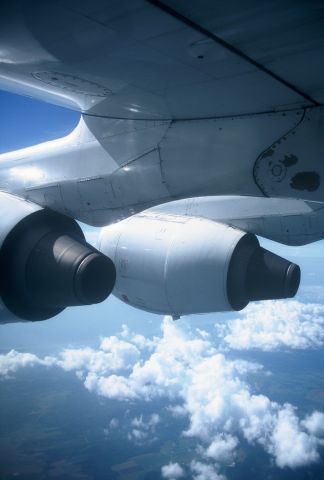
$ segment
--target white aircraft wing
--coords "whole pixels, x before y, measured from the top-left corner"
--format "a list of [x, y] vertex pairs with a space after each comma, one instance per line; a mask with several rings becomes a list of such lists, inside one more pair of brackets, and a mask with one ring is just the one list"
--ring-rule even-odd
[[0, 20], [0, 88], [73, 108], [89, 115], [120, 118], [153, 119], [180, 119], [218, 117], [284, 110], [319, 105], [324, 101], [324, 3], [319, 0], [289, 0], [260, 2], [256, 0], [241, 1], [183, 0], [104, 0], [20, 1], [2, 2]]

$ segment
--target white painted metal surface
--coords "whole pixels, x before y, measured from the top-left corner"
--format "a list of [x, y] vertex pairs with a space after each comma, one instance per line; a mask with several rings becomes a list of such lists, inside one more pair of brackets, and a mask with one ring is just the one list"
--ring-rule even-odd
[[[104, 0], [26, 1], [4, 1], [1, 6], [0, 31], [1, 57], [0, 80], [1, 88], [74, 108], [92, 115], [108, 117], [147, 119], [201, 118], [291, 109], [316, 104], [226, 48], [209, 36], [144, 0], [120, 0], [116, 2]], [[323, 40], [323, 3], [319, 0], [268, 2], [230, 0], [226, 2], [204, 1], [164, 0], [166, 4], [212, 34], [217, 35], [303, 92], [314, 97], [314, 102], [323, 102], [324, 71], [322, 61], [324, 51]]]
[[317, 202], [306, 202], [301, 200], [282, 198], [268, 198], [229, 196], [220, 196], [216, 197], [204, 197], [181, 200], [158, 206], [144, 212], [138, 215], [161, 218], [166, 214], [185, 216], [192, 216], [214, 220], [269, 239], [287, 245], [303, 245], [317, 241], [324, 238], [324, 204]]
[[[301, 152], [305, 151], [303, 128], [302, 111], [283, 114], [255, 115], [244, 118], [167, 122], [82, 118], [74, 132], [64, 138], [0, 155], [0, 189], [20, 196], [92, 225], [103, 226], [153, 206], [175, 199], [188, 197], [226, 195], [263, 196], [264, 193], [254, 175], [255, 163], [265, 149], [265, 145], [271, 145], [291, 131], [295, 132], [296, 146], [292, 151], [298, 154], [298, 146], [302, 144]], [[272, 195], [311, 199], [324, 200], [323, 188], [319, 187], [316, 191], [294, 189], [288, 184], [277, 192], [273, 190]], [[262, 185], [272, 181], [265, 171]], [[320, 143], [321, 126], [314, 134]], [[318, 170], [320, 176], [324, 175], [320, 164]], [[316, 120], [321, 125], [323, 113]]]
[[167, 215], [160, 217], [138, 215], [114, 225], [102, 229], [98, 248], [115, 262], [117, 277], [113, 294], [123, 301], [141, 309], [157, 313], [178, 316], [189, 314], [232, 310], [227, 297], [226, 289], [227, 275], [230, 259], [235, 247], [245, 232], [209, 220], [183, 216]]

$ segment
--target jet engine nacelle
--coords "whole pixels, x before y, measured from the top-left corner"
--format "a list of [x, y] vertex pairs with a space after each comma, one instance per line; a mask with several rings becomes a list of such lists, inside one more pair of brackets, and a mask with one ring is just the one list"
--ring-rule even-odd
[[105, 299], [113, 289], [116, 271], [112, 261], [86, 242], [82, 230], [74, 220], [9, 194], [0, 193], [0, 323], [24, 320], [42, 320], [53, 317], [68, 306], [98, 303]]
[[287, 298], [296, 295], [300, 279], [300, 270], [298, 266], [260, 247], [256, 236], [210, 220], [185, 216], [146, 213], [137, 215], [119, 223], [102, 229], [98, 248], [113, 260], [117, 271], [116, 283], [113, 294], [125, 302], [144, 310], [162, 314], [170, 314], [176, 317], [181, 315], [222, 311], [239, 310], [243, 308], [252, 300]]

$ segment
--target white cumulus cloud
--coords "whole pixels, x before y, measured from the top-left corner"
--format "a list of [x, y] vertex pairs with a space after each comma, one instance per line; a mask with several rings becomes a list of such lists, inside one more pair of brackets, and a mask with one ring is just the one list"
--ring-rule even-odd
[[192, 461], [191, 464], [191, 470], [193, 473], [193, 479], [196, 480], [226, 480], [226, 477], [223, 475], [218, 473], [216, 469], [215, 469], [213, 465], [207, 464], [200, 462], [196, 461]]
[[[64, 369], [75, 371], [88, 390], [107, 398], [125, 401], [151, 401], [163, 399], [169, 406], [164, 411], [188, 421], [182, 434], [196, 439], [200, 446], [198, 453], [205, 461], [191, 463], [191, 469], [196, 480], [222, 480], [221, 466], [232, 465], [237, 461], [237, 449], [242, 442], [252, 445], [257, 444], [272, 456], [277, 466], [294, 468], [316, 462], [319, 458], [318, 449], [323, 442], [324, 428], [324, 415], [320, 412], [311, 412], [304, 418], [299, 417], [296, 408], [289, 404], [281, 404], [254, 390], [249, 381], [262, 373], [262, 366], [252, 362], [230, 359], [216, 349], [209, 337], [187, 330], [166, 317], [162, 324], [160, 337], [155, 337], [151, 342], [144, 342], [124, 328], [120, 335], [102, 339], [99, 349], [66, 349], [52, 362]], [[139, 442], [147, 441], [158, 430], [161, 420], [159, 414], [143, 415], [130, 419], [129, 430], [129, 439]], [[20, 358], [18, 363], [19, 354], [10, 352], [2, 362], [3, 369], [13, 371], [26, 363], [35, 364], [46, 361], [33, 356]], [[317, 311], [302, 310], [306, 320]], [[300, 307], [294, 309], [301, 311]]]
[[30, 353], [23, 353], [12, 350], [4, 355], [0, 355], [0, 376], [7, 377], [11, 373], [15, 373], [19, 368], [29, 367], [37, 365], [50, 366], [55, 363], [55, 359], [51, 357], [46, 357], [43, 359], [41, 359], [35, 355]]
[[[251, 375], [259, 374], [262, 368], [259, 364], [240, 360], [228, 360], [223, 353], [219, 353], [208, 339], [195, 336], [177, 326], [171, 319], [165, 318], [162, 327], [162, 335], [155, 343], [154, 349], [140, 360], [136, 359], [128, 372], [101, 375], [97, 369], [93, 372], [89, 364], [87, 368], [85, 383], [86, 388], [108, 398], [123, 400], [150, 400], [165, 398], [172, 402], [171, 410], [179, 411], [188, 418], [188, 425], [184, 434], [198, 439], [203, 442], [202, 452], [204, 456], [222, 464], [228, 464], [235, 461], [235, 454], [238, 443], [237, 438], [242, 437], [250, 444], [258, 443], [272, 456], [279, 467], [298, 467], [318, 460], [318, 447], [321, 442], [319, 429], [310, 431], [310, 418], [301, 420], [292, 405], [283, 405], [270, 400], [267, 396], [253, 392], [247, 381]], [[133, 428], [132, 437], [144, 437], [146, 431], [138, 426], [143, 420], [137, 419]], [[295, 453], [292, 452], [292, 445], [296, 446]], [[125, 343], [125, 335], [121, 341]]]
[[155, 427], [160, 421], [160, 417], [158, 414], [154, 413], [155, 414], [150, 415], [147, 421], [143, 420], [143, 415], [134, 418], [131, 423], [132, 426], [138, 427], [145, 430], [149, 430], [155, 428]]
[[131, 428], [127, 436], [129, 440], [133, 440], [136, 443], [143, 443], [147, 438], [151, 442], [156, 440], [156, 438], [151, 436], [153, 435], [156, 429], [156, 427], [160, 422], [160, 417], [158, 414], [154, 413], [146, 419], [141, 415], [132, 419], [130, 424]]
[[161, 473], [162, 473], [162, 477], [171, 480], [175, 480], [184, 476], [184, 471], [182, 467], [177, 463], [169, 463], [169, 464], [162, 466]]
[[136, 346], [125, 341], [121, 340], [114, 336], [113, 336], [102, 339], [99, 350], [95, 350], [91, 348], [66, 349], [61, 354], [60, 359], [57, 364], [66, 370], [87, 370], [102, 375], [106, 373], [129, 368], [133, 366], [135, 362], [139, 359], [140, 353]]
[[271, 437], [270, 449], [276, 458], [276, 462], [279, 467], [287, 467], [295, 468], [319, 460], [319, 455], [317, 449], [318, 441], [316, 437], [301, 430], [301, 426], [295, 413], [291, 405], [286, 405], [284, 408], [278, 411], [278, 418], [273, 430]]
[[132, 333], [126, 324], [123, 324], [122, 327], [120, 334], [121, 337], [127, 340], [138, 347], [138, 348], [143, 349], [153, 350], [156, 345], [158, 341], [158, 337], [153, 337], [153, 339], [150, 339], [140, 334], [136, 334]]
[[324, 415], [322, 412], [314, 411], [311, 415], [307, 416], [303, 422], [304, 427], [312, 434], [316, 436], [324, 436]]
[[234, 460], [235, 456], [235, 450], [239, 443], [237, 438], [231, 435], [224, 433], [220, 434], [215, 436], [215, 437], [205, 452], [205, 455], [210, 458], [217, 462], [224, 464], [232, 464]]
[[242, 350], [253, 349], [260, 349], [264, 351], [273, 351], [286, 348], [298, 349], [317, 348], [324, 345], [324, 306], [319, 304], [306, 304], [294, 300], [290, 301], [270, 301], [251, 304], [240, 314], [239, 318], [231, 320], [226, 324], [216, 324], [216, 328], [223, 339], [224, 344], [232, 349]]

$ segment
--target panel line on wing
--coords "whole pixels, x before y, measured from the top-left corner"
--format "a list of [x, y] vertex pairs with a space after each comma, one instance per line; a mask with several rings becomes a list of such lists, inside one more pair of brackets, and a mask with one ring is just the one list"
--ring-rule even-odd
[[202, 26], [171, 7], [160, 0], [148, 0], [146, 1], [195, 30], [201, 33], [234, 54], [255, 67], [259, 70], [270, 76], [288, 88], [296, 93], [315, 106], [321, 106], [318, 102], [308, 94], [299, 89], [299, 88], [263, 65], [246, 54], [238, 48], [227, 42], [217, 35]]

